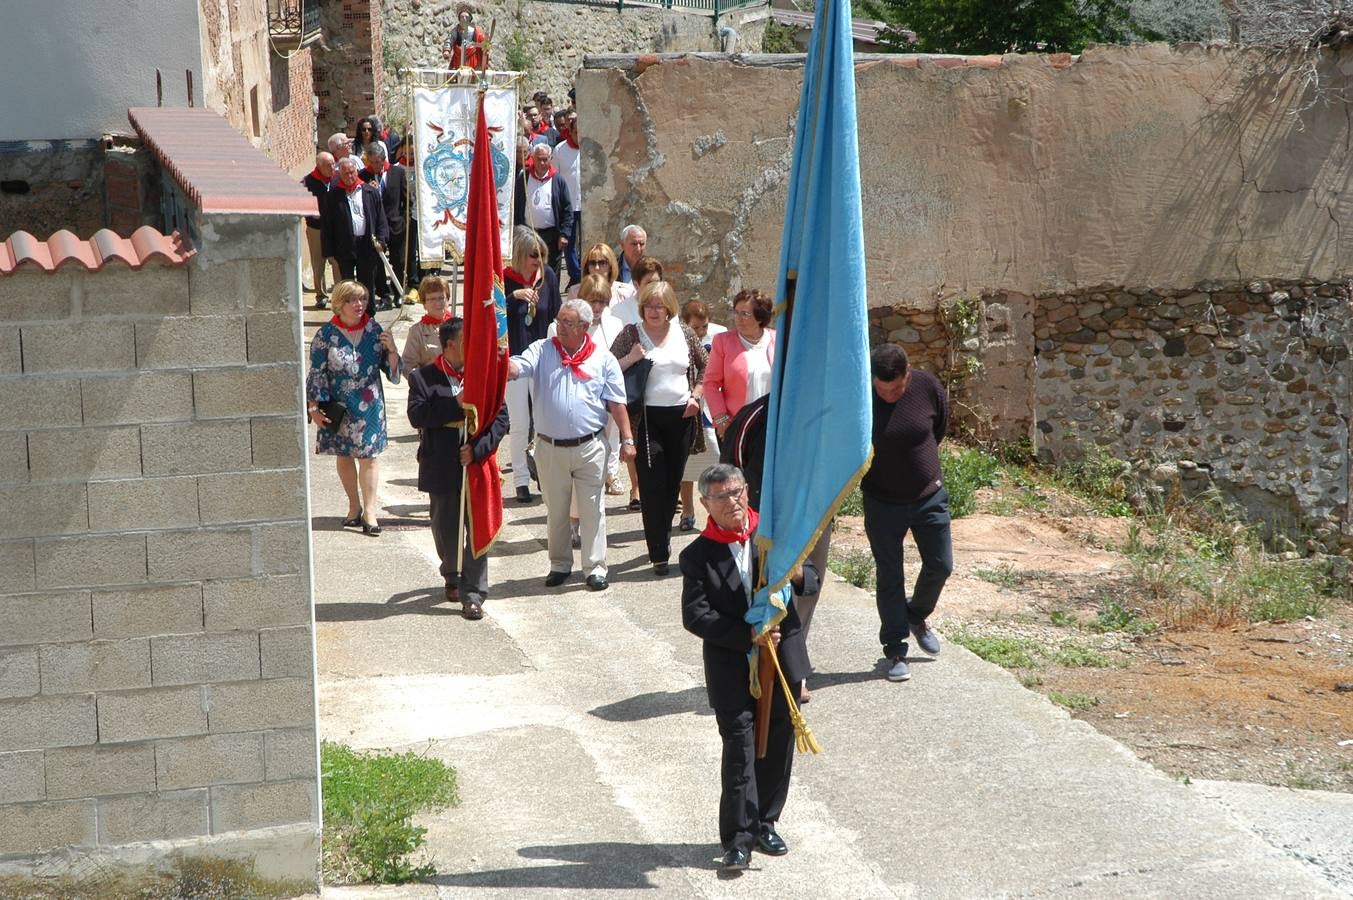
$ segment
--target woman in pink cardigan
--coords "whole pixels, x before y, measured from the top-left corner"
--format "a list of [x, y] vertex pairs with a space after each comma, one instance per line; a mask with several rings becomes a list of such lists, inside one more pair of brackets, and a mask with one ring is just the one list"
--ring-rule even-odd
[[769, 393], [776, 332], [768, 326], [773, 317], [773, 301], [759, 290], [743, 290], [736, 295], [733, 302], [735, 328], [717, 335], [713, 340], [704, 377], [705, 397], [717, 435], [721, 440], [732, 418], [743, 406]]

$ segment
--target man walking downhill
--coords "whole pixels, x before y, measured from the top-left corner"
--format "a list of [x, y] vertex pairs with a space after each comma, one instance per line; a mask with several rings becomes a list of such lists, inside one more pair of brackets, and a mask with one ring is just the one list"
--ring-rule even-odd
[[[464, 380], [463, 319], [453, 318], [440, 325], [439, 336], [443, 353], [432, 363], [410, 372], [407, 412], [410, 423], [419, 430], [418, 465], [418, 489], [429, 494], [431, 526], [448, 602], [462, 602], [462, 615], [468, 620], [482, 619], [482, 607], [488, 595], [488, 553], [478, 558], [473, 555], [468, 516], [462, 517], [461, 496], [464, 467], [495, 452], [509, 426], [507, 406], [503, 405], [491, 426], [465, 444], [460, 438], [466, 415], [460, 403]], [[463, 546], [463, 565], [458, 563], [458, 549]]]
[[[887, 344], [873, 350], [870, 361], [873, 387], [873, 463], [861, 482], [865, 527], [877, 571], [876, 603], [881, 623], [880, 638], [888, 662], [887, 679], [902, 682], [912, 677], [906, 661], [909, 631], [923, 651], [933, 656], [940, 651], [939, 639], [927, 623], [953, 566], [948, 495], [943, 483], [937, 447], [946, 434], [949, 410], [945, 389], [936, 377], [925, 371], [909, 369], [907, 353], [899, 345]], [[921, 557], [921, 568], [909, 601], [906, 592], [902, 541], [910, 530]]]

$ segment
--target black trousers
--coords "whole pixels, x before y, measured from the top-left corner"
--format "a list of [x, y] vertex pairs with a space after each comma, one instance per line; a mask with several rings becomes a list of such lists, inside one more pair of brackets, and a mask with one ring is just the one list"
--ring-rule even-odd
[[340, 274], [343, 279], [355, 279], [367, 289], [368, 293], [367, 311], [369, 315], [375, 315], [378, 281], [384, 281], [383, 267], [369, 236], [363, 236], [355, 239], [355, 257], [338, 259]]
[[559, 247], [560, 228], [556, 227], [534, 229], [547, 248], [547, 262], [557, 275], [560, 273], [560, 263], [562, 256], [562, 252]]
[[670, 533], [684, 470], [689, 453], [696, 417], [684, 417], [685, 405], [676, 407], [662, 407], [646, 406], [638, 437], [636, 466], [642, 503], [641, 514], [650, 563], [668, 562], [671, 548]]
[[794, 755], [794, 735], [783, 690], [777, 679], [762, 689], [775, 691], [771, 709], [767, 755], [758, 761], [755, 757], [754, 717], [756, 701], [748, 695], [747, 702], [742, 708], [715, 709], [715, 717], [722, 741], [721, 780], [722, 788], [719, 811], [720, 843], [725, 850], [738, 849], [751, 853], [762, 828], [774, 827], [782, 812], [787, 798]]
[[[942, 488], [916, 502], [904, 504], [890, 503], [868, 495], [864, 496], [864, 523], [877, 571], [876, 604], [881, 624], [879, 638], [887, 657], [905, 657], [908, 649], [907, 639], [912, 625], [923, 623], [933, 613], [942, 589], [954, 567], [947, 490]], [[912, 534], [921, 559], [921, 566], [910, 600], [907, 596], [903, 559], [902, 541], [909, 530]]]
[[[440, 572], [447, 587], [459, 587], [463, 598], [483, 604], [486, 598], [488, 585], [487, 571], [488, 565], [488, 554], [476, 559], [472, 553], [467, 511], [466, 526], [463, 531], [458, 526], [457, 520], [460, 510], [460, 493], [429, 494], [431, 529], [436, 550], [441, 561]], [[463, 568], [457, 570], [457, 542], [464, 540]]]

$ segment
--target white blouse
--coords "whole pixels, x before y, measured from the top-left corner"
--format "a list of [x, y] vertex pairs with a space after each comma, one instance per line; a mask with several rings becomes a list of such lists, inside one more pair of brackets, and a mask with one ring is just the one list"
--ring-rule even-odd
[[685, 406], [691, 395], [687, 372], [690, 363], [689, 350], [684, 333], [678, 321], [674, 320], [669, 323], [668, 333], [661, 344], [655, 345], [644, 328], [639, 325], [638, 333], [647, 358], [652, 361], [645, 392], [645, 405], [660, 407]]
[[738, 338], [747, 352], [745, 356], [747, 368], [747, 384], [746, 403], [749, 404], [769, 393], [771, 382], [771, 369], [767, 354], [774, 335], [770, 329], [766, 329], [759, 341], [751, 342], [739, 334]]

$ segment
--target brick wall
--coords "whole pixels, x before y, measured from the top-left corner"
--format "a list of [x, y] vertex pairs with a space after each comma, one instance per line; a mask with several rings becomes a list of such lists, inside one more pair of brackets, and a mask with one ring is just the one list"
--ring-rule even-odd
[[303, 168], [308, 169], [312, 165], [318, 144], [313, 110], [315, 94], [311, 48], [307, 48], [294, 52], [289, 59], [271, 53], [273, 113], [265, 131], [265, 149], [287, 172]]
[[0, 531], [0, 866], [64, 847], [97, 856], [117, 846], [153, 839], [207, 844], [269, 827], [289, 875], [314, 880], [318, 819], [307, 506], [294, 219], [283, 228], [256, 228], [231, 251], [229, 229], [205, 227], [209, 242], [186, 266], [22, 272], [0, 279]]

